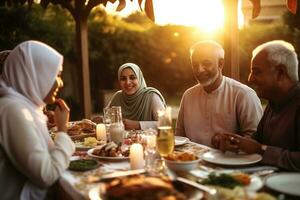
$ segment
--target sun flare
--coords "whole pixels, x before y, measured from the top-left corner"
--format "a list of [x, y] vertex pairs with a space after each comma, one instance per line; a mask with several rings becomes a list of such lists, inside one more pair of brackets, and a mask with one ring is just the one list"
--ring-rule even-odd
[[167, 24], [176, 24], [190, 26], [195, 26], [204, 31], [209, 32], [217, 30], [223, 26], [224, 17], [224, 11], [223, 7], [222, 0], [188, 0], [184, 1], [178, 0], [158, 0], [154, 2], [154, 8], [156, 20], [156, 23], [164, 25]]
[[[169, 24], [178, 25], [193, 26], [198, 27], [202, 31], [209, 33], [215, 32], [223, 28], [224, 24], [224, 11], [223, 0], [153, 0], [155, 19], [155, 23], [161, 25], [165, 25]], [[128, 15], [134, 11], [138, 10], [138, 5], [137, 0], [133, 2], [127, 0], [127, 6], [123, 11], [118, 13], [119, 15], [124, 16]], [[243, 15], [240, 8], [241, 1], [239, 1], [239, 9], [238, 13], [239, 17], [239, 27], [243, 27]], [[114, 4], [108, 3], [106, 9], [110, 12], [116, 9], [118, 2], [117, 0]]]

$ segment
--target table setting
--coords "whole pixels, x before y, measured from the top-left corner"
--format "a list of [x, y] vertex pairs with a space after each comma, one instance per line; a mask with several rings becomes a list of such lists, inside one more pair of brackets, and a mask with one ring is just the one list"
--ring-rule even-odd
[[[283, 195], [284, 199], [297, 199], [300, 195], [298, 190], [299, 182], [299, 173], [283, 173], [276, 167], [259, 165], [262, 158], [259, 154], [251, 154], [223, 152], [213, 148], [192, 142], [188, 138], [181, 136], [175, 136], [170, 125], [169, 114], [163, 113], [157, 129], [137, 130], [124, 130], [121, 124], [118, 129], [110, 124], [95, 124], [94, 129], [94, 137], [91, 141], [94, 145], [87, 148], [78, 148], [70, 164], [69, 168], [61, 177], [59, 184], [71, 199], [155, 199], [171, 197], [177, 199], [196, 199], [219, 200], [223, 199], [234, 200], [273, 200]], [[140, 195], [150, 195], [156, 194], [160, 197], [150, 196], [145, 198]], [[110, 137], [111, 132], [116, 131], [114, 137]], [[113, 116], [118, 119], [116, 123], [121, 123], [120, 118]], [[109, 123], [113, 122], [112, 118]], [[97, 142], [93, 142], [94, 138]]]

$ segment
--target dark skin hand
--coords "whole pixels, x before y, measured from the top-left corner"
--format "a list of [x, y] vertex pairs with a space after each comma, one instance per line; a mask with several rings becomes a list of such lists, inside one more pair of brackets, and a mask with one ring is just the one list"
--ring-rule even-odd
[[213, 147], [219, 149], [224, 152], [229, 151], [236, 152], [240, 151], [239, 150], [238, 142], [240, 142], [230, 134], [224, 134], [216, 133], [212, 138], [212, 143]]
[[217, 134], [213, 136], [212, 140], [212, 144], [215, 148], [219, 149], [224, 152], [227, 151], [237, 152], [242, 151], [249, 154], [257, 153], [261, 153], [262, 145], [255, 140], [254, 140], [250, 138], [240, 136], [236, 134], [226, 133], [222, 134]]

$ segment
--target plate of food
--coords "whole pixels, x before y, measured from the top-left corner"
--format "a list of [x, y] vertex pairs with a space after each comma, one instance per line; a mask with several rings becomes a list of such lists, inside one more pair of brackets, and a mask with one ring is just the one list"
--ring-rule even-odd
[[189, 142], [190, 142], [189, 138], [181, 136], [175, 136], [175, 146], [180, 146], [185, 144]]
[[216, 186], [230, 189], [234, 189], [236, 187], [242, 187], [246, 190], [250, 192], [254, 192], [262, 188], [263, 184], [262, 180], [257, 176], [253, 175], [249, 175], [245, 173], [238, 172], [228, 173], [221, 173], [213, 172], [209, 174], [207, 178], [199, 180], [200, 183], [206, 185]]
[[91, 157], [100, 159], [111, 160], [125, 160], [129, 159], [129, 149], [127, 148], [122, 148], [122, 146], [121, 145], [117, 145], [113, 142], [108, 142], [110, 143], [107, 143], [98, 147], [93, 148], [87, 151], [87, 154]]
[[84, 141], [77, 141], [73, 142], [75, 143], [76, 150], [82, 151], [86, 151], [92, 148], [96, 148], [94, 147], [99, 146], [105, 144], [106, 142], [102, 140], [100, 141], [98, 140], [94, 137], [87, 137], [82, 140]]
[[[72, 121], [68, 123], [68, 128], [67, 133], [73, 141], [74, 140], [82, 140], [83, 138], [90, 137], [95, 137], [96, 135], [96, 124], [90, 120], [86, 119], [84, 119], [80, 121]], [[56, 126], [50, 129], [51, 138], [52, 137], [53, 139], [56, 135], [57, 131], [57, 127]]]
[[97, 161], [92, 159], [75, 159], [77, 160], [72, 160], [69, 165], [68, 169], [70, 170], [77, 171], [86, 171], [98, 168], [100, 165], [101, 164]]
[[262, 156], [258, 154], [252, 154], [238, 153], [228, 152], [222, 153], [224, 152], [217, 150], [213, 149], [207, 152], [202, 155], [202, 159], [207, 162], [215, 164], [233, 166], [240, 166], [253, 164], [258, 162], [262, 160]]
[[117, 200], [126, 199], [145, 199], [145, 197], [151, 197], [151, 199], [203, 199], [203, 192], [181, 182], [172, 181], [166, 177], [154, 177], [143, 175], [134, 175], [131, 176], [116, 178], [107, 182], [103, 182], [99, 185], [91, 189], [89, 193], [89, 197], [91, 200], [108, 199], [113, 199]]

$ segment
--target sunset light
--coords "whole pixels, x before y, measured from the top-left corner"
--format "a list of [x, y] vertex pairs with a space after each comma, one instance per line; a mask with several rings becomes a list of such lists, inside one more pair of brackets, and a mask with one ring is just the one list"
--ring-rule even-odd
[[222, 0], [188, 0], [184, 1], [180, 0], [165, 0], [161, 1], [154, 1], [154, 6], [156, 21], [157, 24], [165, 25], [166, 24], [174, 24], [190, 26], [194, 26], [198, 27], [204, 31], [209, 32], [214, 31], [222, 27], [224, 19], [223, 16], [224, 12], [223, 7]]
[[[154, 5], [155, 19], [155, 23], [161, 25], [165, 25], [169, 24], [178, 25], [193, 26], [198, 27], [202, 31], [209, 33], [211, 33], [223, 28], [224, 22], [224, 15], [223, 0], [153, 0]], [[117, 14], [124, 16], [126, 16], [132, 12], [138, 10], [138, 6], [137, 2], [128, 2], [128, 6], [121, 12]], [[106, 7], [109, 12], [113, 12], [116, 8], [118, 4], [117, 0], [114, 4], [109, 3]], [[240, 8], [239, 11], [239, 27], [243, 27], [243, 15]], [[242, 3], [239, 0], [239, 4]], [[239, 9], [241, 6], [239, 5]]]

